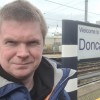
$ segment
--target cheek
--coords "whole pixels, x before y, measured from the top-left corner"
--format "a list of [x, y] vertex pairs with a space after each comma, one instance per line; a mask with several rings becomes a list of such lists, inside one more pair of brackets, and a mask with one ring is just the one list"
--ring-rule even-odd
[[0, 49], [0, 61], [3, 60], [9, 60], [13, 57], [14, 53], [14, 51], [10, 49]]
[[35, 48], [37, 49], [32, 49], [31, 51], [31, 55], [36, 58], [38, 59], [42, 57], [43, 49], [44, 48]]

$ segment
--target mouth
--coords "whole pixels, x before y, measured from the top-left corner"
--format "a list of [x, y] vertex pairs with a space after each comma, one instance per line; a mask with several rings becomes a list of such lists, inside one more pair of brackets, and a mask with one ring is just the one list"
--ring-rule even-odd
[[31, 62], [27, 62], [25, 63], [14, 63], [12, 64], [19, 65], [27, 65], [33, 63]]

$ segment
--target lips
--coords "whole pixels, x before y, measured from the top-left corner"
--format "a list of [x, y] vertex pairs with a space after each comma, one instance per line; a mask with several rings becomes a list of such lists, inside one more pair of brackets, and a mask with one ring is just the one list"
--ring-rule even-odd
[[33, 63], [31, 62], [25, 62], [23, 63], [14, 63], [12, 64], [21, 65], [25, 65]]

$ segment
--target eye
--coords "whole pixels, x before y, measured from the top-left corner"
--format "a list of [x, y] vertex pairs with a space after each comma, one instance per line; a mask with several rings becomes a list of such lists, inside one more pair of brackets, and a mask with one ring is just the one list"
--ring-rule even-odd
[[13, 41], [6, 41], [5, 44], [9, 46], [13, 46], [17, 45], [17, 42]]
[[37, 41], [31, 41], [26, 44], [29, 46], [35, 46], [41, 44]]

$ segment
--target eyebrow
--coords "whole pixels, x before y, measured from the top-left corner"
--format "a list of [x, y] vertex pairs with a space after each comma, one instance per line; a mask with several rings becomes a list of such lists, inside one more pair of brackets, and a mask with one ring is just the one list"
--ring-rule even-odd
[[17, 40], [13, 38], [4, 38], [4, 41], [16, 41], [17, 43]]
[[[5, 43], [7, 41], [13, 41], [18, 42], [22, 42], [24, 41], [20, 41], [15, 38], [8, 37], [4, 39]], [[38, 41], [36, 42], [41, 42], [41, 40], [34, 38], [35, 39], [30, 39], [24, 42], [27, 43], [29, 42], [33, 42]]]

